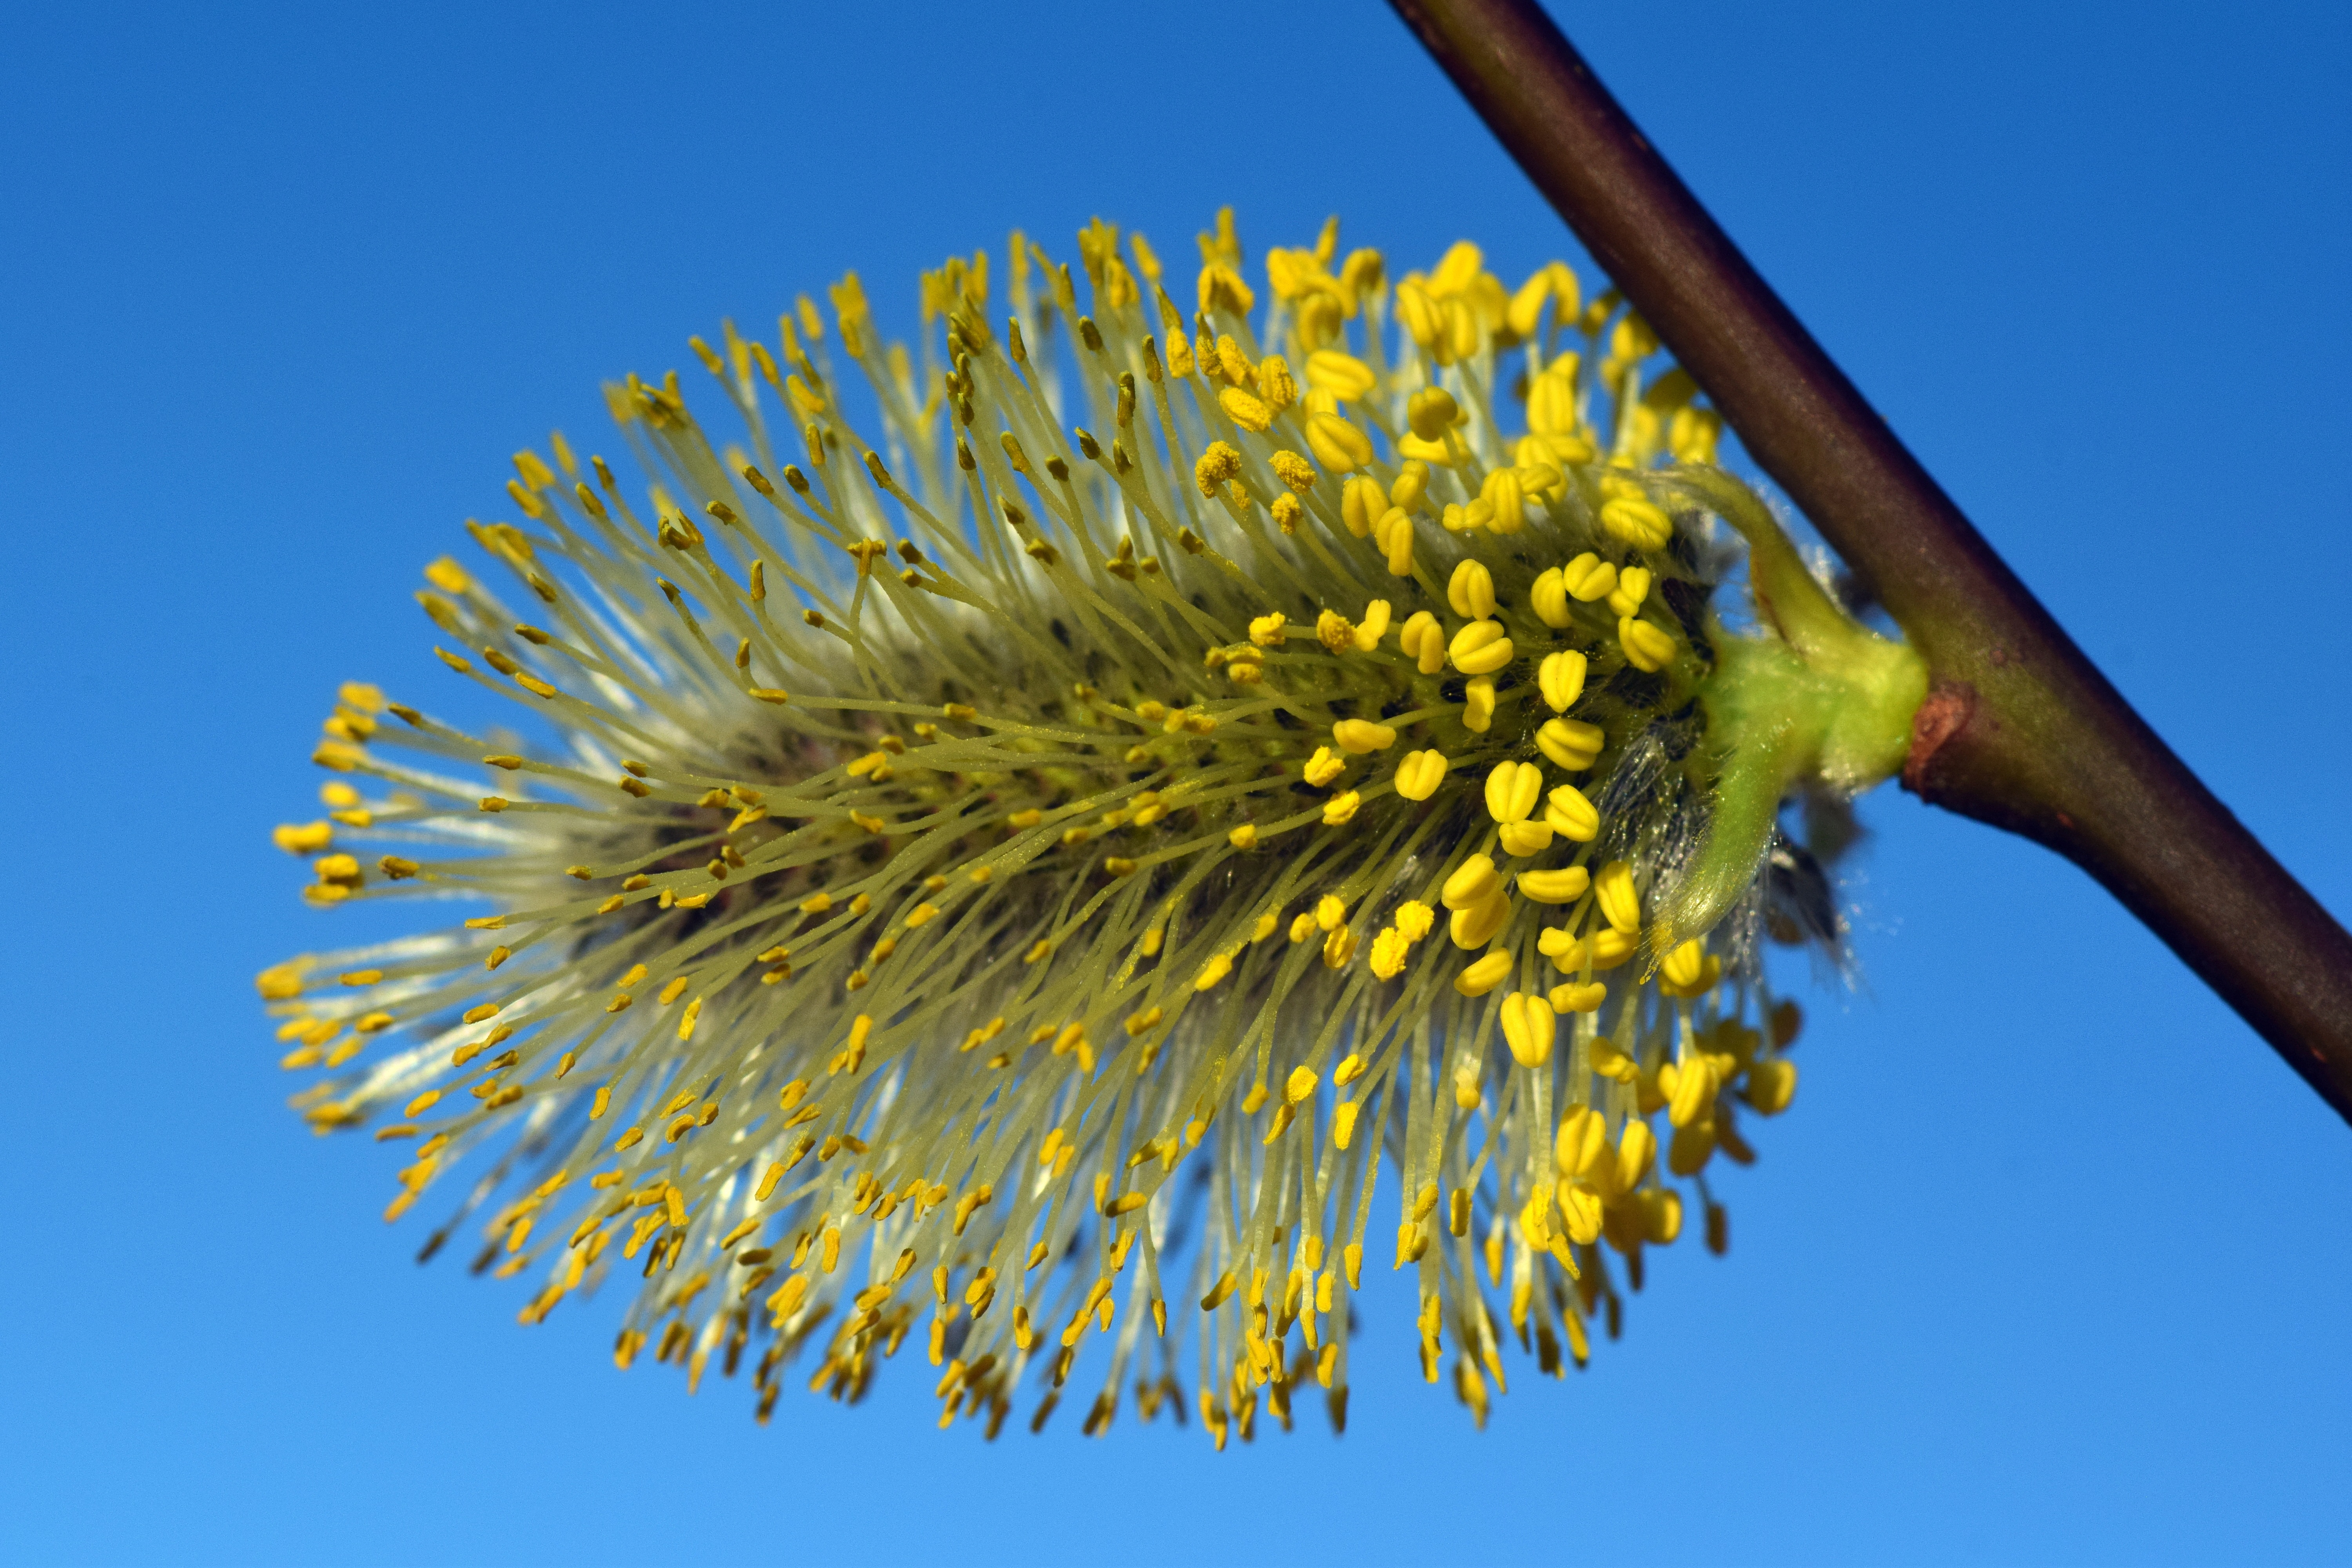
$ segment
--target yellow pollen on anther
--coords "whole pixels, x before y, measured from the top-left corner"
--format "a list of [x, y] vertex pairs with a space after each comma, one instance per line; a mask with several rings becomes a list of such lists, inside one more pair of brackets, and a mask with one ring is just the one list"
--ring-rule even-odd
[[1488, 774], [1484, 786], [1485, 802], [1490, 816], [1498, 824], [1520, 824], [1532, 815], [1542, 795], [1542, 773], [1539, 765], [1507, 761], [1497, 763]]
[[1447, 647], [1447, 655], [1455, 667], [1467, 675], [1488, 675], [1510, 664], [1515, 653], [1513, 642], [1496, 621], [1480, 620], [1472, 622], [1452, 638]]
[[1496, 589], [1492, 574], [1484, 563], [1470, 558], [1457, 564], [1448, 583], [1447, 601], [1455, 615], [1468, 619], [1485, 619], [1495, 615], [1496, 607]]
[[1570, 648], [1547, 655], [1538, 666], [1538, 685], [1545, 703], [1557, 713], [1562, 713], [1574, 705], [1583, 691], [1588, 667], [1586, 655]]
[[1601, 911], [1617, 932], [1631, 934], [1640, 928], [1640, 907], [1630, 865], [1622, 860], [1609, 862], [1592, 881]]

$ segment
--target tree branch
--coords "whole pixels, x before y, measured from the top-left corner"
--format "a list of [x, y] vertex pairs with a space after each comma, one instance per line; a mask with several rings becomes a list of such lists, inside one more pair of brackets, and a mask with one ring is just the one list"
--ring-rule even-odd
[[2156, 735], [2011, 572], [1737, 248], [1532, 0], [1391, 0], [1396, 9], [1501, 142], [1738, 434], [1748, 451], [1871, 586], [1930, 665], [1931, 693], [1918, 711], [1902, 784], [1927, 801], [2036, 840], [2090, 872], [2237, 1010], [2337, 1112], [2352, 1121], [2352, 939]]

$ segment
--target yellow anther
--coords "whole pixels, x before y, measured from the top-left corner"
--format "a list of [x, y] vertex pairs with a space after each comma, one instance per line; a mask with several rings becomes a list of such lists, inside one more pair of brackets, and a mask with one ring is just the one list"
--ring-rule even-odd
[[1318, 1075], [1309, 1068], [1301, 1066], [1292, 1071], [1286, 1081], [1284, 1090], [1286, 1102], [1294, 1105], [1303, 1102], [1314, 1094], [1318, 1081]]
[[1552, 905], [1571, 903], [1583, 896], [1591, 882], [1590, 873], [1582, 866], [1556, 869], [1521, 872], [1517, 879], [1517, 889], [1525, 896], [1537, 902]]
[[[1444, 300], [1447, 338], [1445, 358], [1454, 362], [1469, 359], [1477, 353], [1482, 341], [1481, 309], [1469, 299], [1455, 297]], [[1499, 296], [1498, 283], [1496, 302], [1499, 305], [1506, 302]]]
[[1266, 261], [1269, 282], [1279, 298], [1296, 302], [1337, 286], [1324, 267], [1328, 257], [1313, 250], [1276, 247], [1267, 251]]
[[1616, 325], [1611, 337], [1610, 358], [1630, 363], [1644, 359], [1657, 351], [1659, 344], [1654, 331], [1640, 315], [1630, 311]]
[[1288, 941], [1295, 945], [1303, 942], [1318, 932], [1318, 925], [1313, 911], [1304, 911], [1293, 918], [1288, 928]]
[[1639, 1211], [1643, 1239], [1655, 1245], [1670, 1245], [1679, 1235], [1682, 1218], [1682, 1204], [1679, 1193], [1669, 1187], [1644, 1192], [1639, 1195]]
[[1544, 701], [1556, 712], [1565, 712], [1582, 694], [1588, 669], [1587, 657], [1580, 651], [1566, 649], [1547, 655], [1538, 666], [1538, 686]]
[[1425, 286], [1433, 295], [1443, 297], [1466, 292], [1478, 284], [1484, 267], [1483, 250], [1474, 242], [1463, 238], [1450, 246], [1428, 278]]
[[1653, 1164], [1656, 1151], [1654, 1135], [1646, 1121], [1636, 1120], [1629, 1122], [1621, 1138], [1616, 1156], [1614, 1175], [1619, 1191], [1631, 1192], [1638, 1188]]
[[1216, 338], [1214, 345], [1215, 361], [1213, 374], [1234, 384], [1255, 382], [1255, 371], [1236, 342], [1230, 334], [1221, 334]]
[[1294, 493], [1302, 495], [1310, 492], [1317, 481], [1318, 472], [1306, 458], [1292, 451], [1277, 450], [1269, 458], [1269, 465], [1278, 480]]
[[1465, 996], [1483, 995], [1501, 985], [1509, 976], [1513, 964], [1513, 958], [1508, 952], [1496, 952], [1488, 953], [1468, 965], [1454, 977], [1453, 984], [1457, 992]]
[[1395, 777], [1395, 791], [1402, 798], [1417, 802], [1426, 801], [1433, 795], [1444, 778], [1448, 764], [1443, 754], [1433, 750], [1423, 750], [1408, 753], [1399, 763]]
[[1597, 970], [1608, 970], [1621, 965], [1633, 956], [1637, 942], [1637, 934], [1618, 931], [1612, 927], [1597, 931], [1591, 938], [1591, 966]]
[[1412, 575], [1414, 526], [1411, 515], [1401, 508], [1392, 507], [1374, 524], [1373, 542], [1383, 555], [1387, 568], [1391, 575], [1405, 577]]
[[1572, 618], [1562, 573], [1559, 568], [1551, 568], [1538, 575], [1531, 585], [1529, 593], [1529, 605], [1545, 625], [1555, 629], [1562, 629], [1570, 625]]
[[1419, 672], [1424, 675], [1433, 675], [1444, 669], [1446, 657], [1446, 644], [1442, 626], [1433, 615], [1427, 611], [1419, 611], [1408, 618], [1400, 632], [1400, 645], [1402, 652], [1416, 660]]
[[1254, 619], [1249, 623], [1248, 633], [1251, 643], [1260, 647], [1283, 646], [1286, 641], [1286, 617], [1282, 612], [1276, 612]]
[[1416, 942], [1427, 936], [1434, 925], [1434, 910], [1428, 905], [1418, 900], [1406, 900], [1399, 905], [1394, 915], [1396, 928], [1408, 942]]
[[1243, 428], [1254, 432], [1264, 432], [1271, 424], [1276, 412], [1255, 395], [1238, 386], [1229, 385], [1219, 390], [1219, 403], [1228, 416]]
[[1585, 968], [1591, 961], [1593, 945], [1591, 940], [1575, 938], [1568, 927], [1542, 928], [1538, 933], [1538, 949], [1561, 973], [1573, 973]]
[[1567, 353], [1554, 361], [1529, 384], [1528, 424], [1531, 431], [1543, 436], [1576, 436], [1580, 427], [1577, 378], [1580, 356]]
[[1668, 449], [1678, 461], [1709, 466], [1715, 463], [1721, 428], [1721, 418], [1713, 409], [1686, 405], [1675, 411], [1669, 426]]
[[1382, 930], [1375, 936], [1370, 954], [1370, 964], [1376, 977], [1382, 980], [1391, 979], [1401, 973], [1412, 944], [1393, 926]]
[[1536, 739], [1538, 749], [1557, 765], [1570, 772], [1589, 770], [1597, 759], [1606, 741], [1599, 726], [1575, 720], [1555, 717], [1538, 730]]
[[1370, 366], [1353, 355], [1335, 350], [1324, 349], [1309, 353], [1305, 367], [1309, 387], [1328, 392], [1340, 401], [1354, 401], [1363, 397], [1377, 385], [1377, 378]]
[[1306, 784], [1318, 788], [1328, 786], [1345, 772], [1346, 762], [1328, 746], [1319, 746], [1303, 767], [1303, 774]]
[[1358, 719], [1338, 721], [1333, 727], [1334, 740], [1342, 750], [1352, 754], [1363, 754], [1387, 749], [1394, 744], [1397, 737], [1394, 729], [1387, 725]]
[[1330, 799], [1325, 805], [1322, 816], [1324, 825], [1333, 826], [1343, 826], [1352, 820], [1361, 804], [1359, 792], [1350, 790]]
[[1556, 1131], [1553, 1149], [1555, 1167], [1561, 1181], [1574, 1181], [1587, 1176], [1596, 1170], [1608, 1148], [1606, 1118], [1591, 1107], [1580, 1105], [1570, 1110], [1562, 1118]]
[[1597, 981], [1587, 984], [1570, 982], [1552, 988], [1548, 998], [1555, 1012], [1562, 1015], [1597, 1012], [1606, 999], [1606, 985]]
[[1723, 967], [1721, 958], [1705, 952], [1703, 942], [1696, 938], [1673, 948], [1663, 960], [1660, 979], [1662, 991], [1669, 996], [1696, 997], [1713, 988], [1721, 977]]
[[1712, 1107], [1718, 1085], [1714, 1065], [1701, 1053], [1694, 1053], [1682, 1063], [1667, 1062], [1659, 1068], [1658, 1081], [1661, 1091], [1666, 1095], [1669, 1123], [1678, 1129], [1686, 1128], [1706, 1117]]
[[1665, 667], [1675, 657], [1675, 644], [1671, 636], [1650, 622], [1627, 616], [1620, 619], [1618, 628], [1620, 645], [1629, 663], [1643, 672], [1654, 672]]
[[1745, 1099], [1760, 1115], [1774, 1115], [1787, 1109], [1792, 1100], [1797, 1079], [1797, 1065], [1783, 1058], [1756, 1063], [1748, 1068]]
[[1616, 931], [1629, 935], [1638, 931], [1640, 925], [1640, 900], [1633, 882], [1631, 865], [1618, 859], [1605, 865], [1592, 883], [1601, 912]]
[[1472, 856], [1448, 877], [1441, 890], [1441, 901], [1447, 910], [1460, 910], [1476, 908], [1501, 889], [1501, 879], [1490, 857], [1480, 854]]
[[1622, 542], [1647, 550], [1662, 550], [1672, 538], [1672, 522], [1664, 512], [1648, 500], [1622, 496], [1603, 503], [1599, 520], [1604, 531]]
[[1570, 595], [1579, 602], [1591, 603], [1604, 597], [1615, 590], [1618, 579], [1617, 568], [1591, 552], [1576, 557], [1561, 569], [1563, 584]]
[[1546, 821], [1531, 820], [1500, 825], [1497, 830], [1498, 844], [1507, 855], [1523, 858], [1537, 855], [1549, 848], [1554, 832]]
[[1466, 559], [1457, 564], [1449, 581], [1447, 591], [1448, 603], [1454, 614], [1466, 619], [1486, 619], [1495, 614], [1496, 603], [1492, 574], [1484, 563], [1475, 560]]
[[1229, 844], [1235, 849], [1246, 851], [1255, 847], [1258, 840], [1257, 829], [1255, 824], [1245, 823], [1230, 829], [1227, 835]]
[[1396, 295], [1396, 314], [1418, 346], [1443, 363], [1450, 360], [1446, 318], [1442, 304], [1423, 283], [1410, 279], [1399, 284]]
[[1257, 365], [1255, 378], [1258, 395], [1265, 405], [1277, 414], [1298, 401], [1298, 391], [1296, 381], [1285, 359], [1279, 355], [1269, 355]]
[[1454, 910], [1449, 921], [1449, 940], [1457, 947], [1466, 951], [1481, 947], [1492, 941], [1507, 925], [1513, 911], [1510, 900], [1497, 886], [1481, 903]]
[[1534, 811], [1542, 795], [1542, 770], [1538, 764], [1504, 761], [1491, 770], [1485, 783], [1484, 798], [1490, 815], [1496, 823], [1506, 824], [1524, 822]]
[[1413, 435], [1425, 441], [1437, 441], [1464, 418], [1462, 412], [1454, 396], [1443, 387], [1424, 387], [1412, 395], [1407, 404], [1407, 422]]
[[1466, 682], [1462, 721], [1466, 729], [1475, 733], [1486, 733], [1490, 729], [1496, 703], [1496, 693], [1493, 677], [1480, 676]]
[[1195, 977], [1193, 987], [1196, 992], [1204, 993], [1213, 988], [1233, 972], [1233, 961], [1229, 955], [1217, 954], [1212, 956]]
[[1507, 995], [1500, 1006], [1500, 1021], [1507, 1043], [1515, 1060], [1523, 1067], [1536, 1068], [1545, 1066], [1551, 1058], [1557, 1017], [1546, 998], [1531, 994], [1516, 992]]
[[1354, 631], [1354, 645], [1360, 651], [1370, 652], [1377, 648], [1390, 624], [1393, 607], [1388, 600], [1375, 599], [1369, 602], [1362, 618]]
[[306, 856], [329, 847], [332, 839], [332, 824], [320, 820], [303, 825], [282, 825], [274, 829], [272, 837], [276, 847], [289, 854]]
[[[1592, 462], [1597, 455], [1597, 447], [1589, 429], [1575, 432], [1535, 435], [1524, 438], [1515, 455], [1517, 462], [1524, 468], [1538, 465], [1582, 466]], [[1558, 494], [1565, 494], [1565, 479]]]
[[[1335, 1148], [1345, 1151], [1349, 1145], [1360, 1111], [1360, 1104], [1355, 1101], [1341, 1101], [1334, 1107], [1332, 1140]], [[1333, 1347], [1327, 1347], [1328, 1353]]]
[[1391, 508], [1391, 500], [1376, 479], [1367, 476], [1359, 476], [1347, 479], [1342, 487], [1340, 511], [1343, 522], [1352, 536], [1359, 538], [1368, 537], [1378, 521]]
[[1342, 653], [1354, 646], [1355, 627], [1346, 617], [1328, 608], [1318, 613], [1316, 627], [1317, 641], [1328, 651], [1335, 654]]
[[1559, 834], [1573, 842], [1589, 842], [1597, 835], [1599, 821], [1597, 810], [1581, 791], [1571, 785], [1562, 785], [1552, 790], [1548, 796], [1545, 821]]
[[1609, 607], [1619, 616], [1628, 616], [1635, 614], [1647, 598], [1653, 581], [1653, 574], [1646, 567], [1628, 566], [1619, 574], [1615, 587], [1606, 595]]
[[1349, 473], [1368, 466], [1372, 459], [1372, 447], [1369, 437], [1338, 414], [1319, 413], [1309, 416], [1306, 422], [1306, 436], [1314, 458], [1328, 470]]
[[1488, 474], [1481, 488], [1480, 499], [1492, 509], [1484, 524], [1491, 531], [1499, 535], [1514, 534], [1525, 527], [1528, 515], [1527, 488], [1515, 469], [1499, 469]]
[[1454, 666], [1466, 675], [1487, 675], [1502, 669], [1510, 663], [1515, 655], [1514, 645], [1498, 621], [1478, 620], [1464, 627], [1449, 642], [1446, 651]]
[[1224, 441], [1213, 441], [1194, 465], [1195, 484], [1203, 497], [1213, 499], [1219, 486], [1234, 479], [1241, 470], [1242, 454], [1234, 447]]
[[1567, 481], [1560, 470], [1550, 459], [1552, 456], [1540, 437], [1522, 440], [1515, 455], [1516, 472], [1524, 495], [1529, 499], [1563, 500], [1567, 493]]
[[1506, 323], [1515, 337], [1525, 339], [1535, 335], [1543, 318], [1543, 307], [1553, 299], [1552, 279], [1549, 268], [1537, 270], [1511, 297], [1505, 314]]

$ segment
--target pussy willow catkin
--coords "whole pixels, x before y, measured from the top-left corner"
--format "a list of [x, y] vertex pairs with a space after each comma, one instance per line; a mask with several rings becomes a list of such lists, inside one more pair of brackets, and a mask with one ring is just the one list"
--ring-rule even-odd
[[[779, 321], [780, 342], [691, 342], [730, 405], [742, 446], [705, 432], [674, 376], [608, 389], [645, 485], [565, 445], [515, 457], [514, 521], [468, 525], [519, 609], [453, 559], [425, 570], [443, 673], [516, 705], [525, 723], [480, 736], [351, 683], [317, 748], [329, 817], [277, 830], [321, 907], [422, 895], [472, 902], [462, 926], [273, 966], [258, 978], [294, 1068], [326, 1070], [295, 1102], [314, 1127], [415, 1142], [387, 1219], [451, 1185], [462, 1195], [425, 1251], [486, 1215], [478, 1268], [534, 1279], [524, 1323], [625, 1273], [631, 1300], [614, 1355], [752, 1376], [764, 1421], [787, 1374], [850, 1400], [913, 1338], [942, 1408], [997, 1431], [1025, 1391], [1040, 1426], [1082, 1372], [1097, 1432], [1130, 1391], [1139, 1415], [1195, 1413], [1220, 1447], [1316, 1384], [1345, 1421], [1351, 1305], [1367, 1265], [1412, 1271], [1419, 1365], [1484, 1420], [1514, 1342], [1546, 1373], [1577, 1361], [1690, 1214], [1718, 1252], [1727, 1226], [1709, 1173], [1753, 1159], [1746, 1126], [1790, 1104], [1797, 1009], [1768, 987], [1761, 938], [1838, 930], [1819, 866], [1779, 825], [1784, 798], [1803, 792], [1821, 818], [1895, 766], [1923, 682], [1909, 651], [1855, 626], [1813, 582], [1759, 502], [1715, 466], [1717, 424], [1640, 320], [1556, 263], [1509, 291], [1466, 241], [1391, 286], [1381, 254], [1318, 243], [1265, 256], [1263, 310], [1227, 213], [1181, 309], [1143, 237], [1090, 226], [1076, 274], [1015, 235], [995, 311], [986, 253], [923, 276], [919, 349], [881, 341], [856, 276]], [[1752, 628], [1727, 629], [1711, 595], [1744, 561], [1758, 605]]]

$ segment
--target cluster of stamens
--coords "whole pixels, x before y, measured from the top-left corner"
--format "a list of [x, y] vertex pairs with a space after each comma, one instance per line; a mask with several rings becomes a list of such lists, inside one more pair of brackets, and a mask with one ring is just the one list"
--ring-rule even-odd
[[[1790, 1103], [1794, 1007], [1769, 995], [1756, 953], [1761, 889], [1709, 932], [1674, 931], [1657, 910], [1706, 824], [1711, 771], [1702, 695], [1717, 658], [1708, 595], [1737, 556], [1678, 476], [1713, 468], [1717, 424], [1639, 320], [1555, 263], [1510, 292], [1466, 242], [1392, 287], [1375, 251], [1274, 250], [1261, 312], [1228, 219], [1204, 237], [1192, 310], [1179, 309], [1142, 237], [1090, 227], [1076, 276], [1015, 236], [1002, 330], [992, 326], [987, 255], [925, 275], [919, 355], [879, 339], [856, 278], [781, 321], [778, 343], [693, 341], [742, 427], [730, 446], [689, 415], [676, 378], [612, 387], [612, 408], [651, 481], [634, 497], [601, 458], [518, 454], [514, 521], [471, 525], [476, 543], [526, 595], [520, 615], [456, 561], [435, 562], [421, 598], [455, 677], [530, 712], [541, 742], [482, 736], [349, 684], [320, 747], [329, 818], [278, 830], [321, 906], [416, 893], [471, 896], [488, 910], [439, 933], [279, 965], [260, 976], [294, 1068], [331, 1069], [296, 1101], [313, 1125], [414, 1142], [388, 1219], [471, 1161], [463, 1197], [425, 1250], [485, 1210], [479, 1267], [538, 1279], [525, 1322], [625, 1269], [640, 1279], [615, 1353], [734, 1373], [752, 1344], [761, 1419], [804, 1347], [810, 1387], [853, 1399], [910, 1335], [926, 1344], [943, 1414], [1003, 1424], [1025, 1377], [1044, 1422], [1094, 1334], [1108, 1342], [1087, 1426], [1190, 1404], [1221, 1447], [1312, 1380], [1344, 1420], [1350, 1306], [1369, 1250], [1418, 1279], [1420, 1363], [1483, 1419], [1512, 1337], [1549, 1373], [1578, 1362], [1694, 1201], [1718, 1251], [1727, 1224], [1705, 1176], [1714, 1154], [1751, 1159], [1738, 1119]], [[1391, 1247], [1370, 1240], [1383, 1150], [1399, 1202]], [[852, 401], [878, 410], [878, 439], [852, 426]]]

